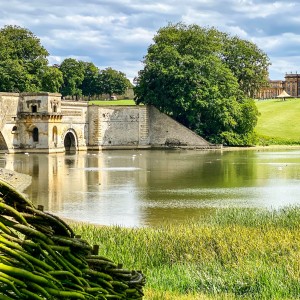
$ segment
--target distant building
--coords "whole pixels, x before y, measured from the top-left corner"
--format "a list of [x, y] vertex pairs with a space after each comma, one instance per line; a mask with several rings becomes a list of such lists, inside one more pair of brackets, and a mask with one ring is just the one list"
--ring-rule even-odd
[[268, 99], [277, 97], [280, 94], [284, 91], [285, 91], [290, 95], [293, 97], [300, 97], [300, 74], [294, 73], [287, 74], [286, 72], [285, 79], [286, 80], [270, 80], [268, 81], [268, 85], [260, 89], [255, 98], [260, 99]]
[[293, 97], [299, 97], [300, 95], [300, 74], [294, 74], [290, 73], [292, 74], [286, 74], [285, 79], [285, 84], [284, 88], [287, 93]]
[[284, 88], [284, 81], [280, 80], [269, 80], [268, 82], [268, 86], [261, 88], [259, 92], [257, 93], [256, 98], [259, 99], [268, 99], [277, 97], [279, 94], [283, 92]]

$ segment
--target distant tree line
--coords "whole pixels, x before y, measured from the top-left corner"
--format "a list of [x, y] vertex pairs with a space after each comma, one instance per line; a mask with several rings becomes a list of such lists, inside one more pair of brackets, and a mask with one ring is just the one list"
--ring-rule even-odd
[[49, 66], [47, 57], [50, 56], [48, 52], [41, 44], [39, 39], [28, 29], [17, 26], [7, 25], [0, 29], [0, 91], [5, 92], [39, 92], [43, 91], [50, 92], [60, 92], [63, 97], [68, 96], [78, 99], [83, 96], [89, 99], [104, 94], [108, 94], [110, 98], [112, 94], [123, 94], [127, 89], [132, 87], [131, 83], [122, 72], [109, 68], [101, 70], [91, 62], [86, 62], [70, 58], [65, 59], [60, 65]]

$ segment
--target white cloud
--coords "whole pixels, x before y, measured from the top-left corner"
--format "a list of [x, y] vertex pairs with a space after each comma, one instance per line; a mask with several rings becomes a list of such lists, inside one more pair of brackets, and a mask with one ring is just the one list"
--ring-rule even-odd
[[273, 79], [283, 80], [286, 73], [296, 73], [296, 72], [300, 74], [300, 54], [299, 56], [289, 57], [276, 57], [276, 59], [273, 59], [273, 61], [272, 65], [270, 69], [270, 78]]
[[18, 25], [30, 29], [40, 40], [51, 55], [49, 59], [50, 63], [59, 63], [68, 56], [94, 62], [99, 67], [112, 67], [125, 73], [132, 79], [142, 67], [141, 61], [159, 28], [165, 26], [170, 22], [175, 23], [183, 21], [188, 24], [194, 23], [203, 26], [213, 26], [222, 31], [245, 38], [257, 43], [259, 47], [269, 55], [272, 63], [270, 70], [271, 76], [284, 76], [285, 72], [300, 69], [300, 58], [298, 54], [300, 43], [299, 22], [300, 5], [299, 1], [281, 0], [276, 1], [266, 0], [187, 0], [183, 2], [172, 0], [100, 0], [74, 0], [70, 1], [52, 0], [45, 1], [35, 0], [22, 1], [18, 0], [0, 0], [0, 9], [1, 13], [0, 26], [8, 25]]
[[242, 13], [251, 18], [257, 18], [261, 17], [264, 18], [270, 16], [275, 15], [279, 13], [281, 14], [284, 13], [291, 12], [296, 5], [295, 3], [287, 1], [276, 1], [269, 3], [263, 3], [263, 1], [255, 1], [241, 0], [237, 0], [235, 5], [233, 6], [233, 10], [239, 13]]

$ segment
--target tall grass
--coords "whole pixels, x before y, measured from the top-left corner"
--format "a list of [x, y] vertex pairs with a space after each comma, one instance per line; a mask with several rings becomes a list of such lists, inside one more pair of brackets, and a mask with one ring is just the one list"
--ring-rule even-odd
[[300, 208], [293, 207], [277, 211], [263, 211], [252, 209], [231, 209], [218, 211], [215, 216], [209, 219], [191, 221], [186, 224], [171, 225], [167, 224], [153, 228], [123, 228], [118, 226], [102, 227], [85, 224], [73, 224], [76, 233], [80, 234], [92, 244], [100, 244], [101, 254], [124, 264], [126, 268], [142, 269], [146, 275], [148, 280], [146, 290], [147, 299], [286, 299], [298, 299], [300, 294]]

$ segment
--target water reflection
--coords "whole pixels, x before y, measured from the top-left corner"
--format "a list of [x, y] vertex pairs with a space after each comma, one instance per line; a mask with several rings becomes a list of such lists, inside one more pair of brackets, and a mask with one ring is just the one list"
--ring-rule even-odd
[[163, 221], [178, 222], [212, 213], [215, 208], [224, 207], [259, 207], [276, 208], [286, 205], [298, 205], [300, 201], [300, 150], [280, 151], [235, 151], [231, 152], [209, 151], [140, 151], [108, 151], [97, 153], [53, 154], [33, 154], [27, 155], [21, 154], [0, 156], [0, 166], [22, 173], [32, 175], [32, 184], [25, 192], [32, 199], [34, 203], [44, 205], [45, 209], [64, 217], [99, 224], [119, 224], [129, 226], [154, 225]]

